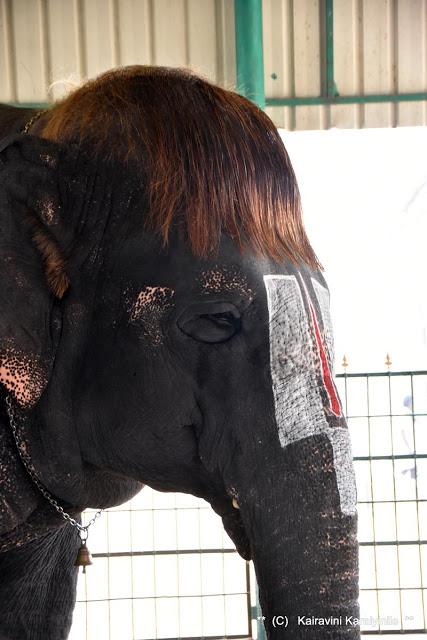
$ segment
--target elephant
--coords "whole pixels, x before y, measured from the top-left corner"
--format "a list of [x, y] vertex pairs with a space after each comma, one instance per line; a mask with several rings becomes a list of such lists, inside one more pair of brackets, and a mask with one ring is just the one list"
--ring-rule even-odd
[[111, 70], [84, 84], [43, 112], [4, 105], [0, 110], [0, 285], [1, 307], [0, 340], [1, 499], [0, 504], [0, 639], [5, 640], [62, 640], [68, 637], [75, 600], [77, 569], [74, 562], [81, 541], [76, 528], [84, 508], [102, 509], [124, 503], [146, 485], [160, 491], [179, 491], [205, 499], [219, 516], [241, 557], [254, 562], [267, 638], [360, 639], [358, 588], [357, 496], [349, 433], [333, 377], [333, 343], [328, 290], [321, 265], [305, 233], [296, 178], [280, 135], [269, 117], [245, 97], [215, 85], [187, 70], [136, 65]]

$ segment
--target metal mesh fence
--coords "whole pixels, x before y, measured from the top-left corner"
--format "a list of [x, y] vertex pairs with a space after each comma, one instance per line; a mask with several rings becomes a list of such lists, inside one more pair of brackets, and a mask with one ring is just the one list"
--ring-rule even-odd
[[427, 634], [427, 371], [339, 375], [337, 381], [347, 416], [351, 436], [358, 494], [360, 561], [360, 601], [363, 635], [392, 634], [406, 635]]
[[[80, 579], [71, 640], [108, 640], [250, 638], [265, 637], [257, 621], [256, 584], [252, 565], [243, 561], [235, 551], [232, 543], [223, 530], [221, 520], [204, 501], [182, 494], [161, 494], [146, 488], [128, 504], [107, 511], [92, 529], [89, 544], [95, 562]], [[427, 634], [427, 371], [420, 372], [345, 374], [337, 376], [337, 383], [347, 416], [351, 435], [358, 493], [360, 560], [360, 597], [362, 634], [393, 637], [422, 638]], [[84, 516], [89, 519], [93, 513], [89, 511]]]
[[[251, 594], [251, 584], [254, 580], [250, 566], [240, 558], [222, 527], [222, 522], [206, 502], [183, 494], [163, 494], [147, 488], [127, 504], [107, 511], [91, 533], [90, 546], [95, 562], [79, 580], [78, 599], [71, 636], [71, 640], [141, 640], [151, 638], [251, 638], [251, 608], [255, 603]], [[92, 515], [90, 510], [85, 517]]]

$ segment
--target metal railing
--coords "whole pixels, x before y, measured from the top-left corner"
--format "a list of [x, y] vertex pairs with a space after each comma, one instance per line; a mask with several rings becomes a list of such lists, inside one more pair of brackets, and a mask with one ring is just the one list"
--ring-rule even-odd
[[361, 626], [363, 635], [411, 635], [427, 633], [427, 371], [389, 372], [345, 374], [337, 375], [337, 382], [345, 409], [351, 436], [358, 494], [358, 503], [360, 559], [360, 595], [361, 615], [368, 623]]
[[77, 604], [71, 640], [116, 640], [135, 640], [166, 638], [251, 638], [252, 608], [255, 604], [251, 587], [254, 583], [253, 571], [250, 565], [241, 559], [223, 530], [221, 521], [206, 502], [183, 494], [162, 494], [146, 488], [129, 503], [107, 511], [91, 533], [89, 544], [95, 562], [84, 575], [80, 575]]

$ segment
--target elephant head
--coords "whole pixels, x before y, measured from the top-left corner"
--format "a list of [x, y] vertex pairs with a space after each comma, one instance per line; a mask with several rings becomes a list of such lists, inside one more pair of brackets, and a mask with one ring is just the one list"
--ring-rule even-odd
[[[104, 507], [122, 502], [146, 484], [158, 490], [187, 492], [206, 499], [219, 515], [242, 556], [254, 561], [268, 637], [283, 637], [285, 620], [290, 637], [358, 638], [357, 580], [356, 495], [349, 434], [333, 379], [333, 346], [327, 286], [303, 228], [296, 180], [282, 142], [270, 119], [247, 100], [184, 72], [135, 67], [103, 75], [54, 107], [40, 136], [17, 136], [2, 153], [1, 294], [7, 310], [2, 319], [0, 341], [1, 382], [12, 396], [24, 443], [40, 481], [58, 498], [78, 507]], [[320, 631], [306, 625], [307, 618], [342, 618]]]

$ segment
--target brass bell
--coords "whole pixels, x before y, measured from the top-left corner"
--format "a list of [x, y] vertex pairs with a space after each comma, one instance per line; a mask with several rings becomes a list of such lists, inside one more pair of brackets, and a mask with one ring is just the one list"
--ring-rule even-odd
[[78, 567], [83, 566], [83, 573], [86, 573], [86, 566], [93, 564], [92, 556], [89, 550], [86, 545], [86, 540], [82, 539], [80, 548], [79, 548], [77, 556], [74, 565]]

